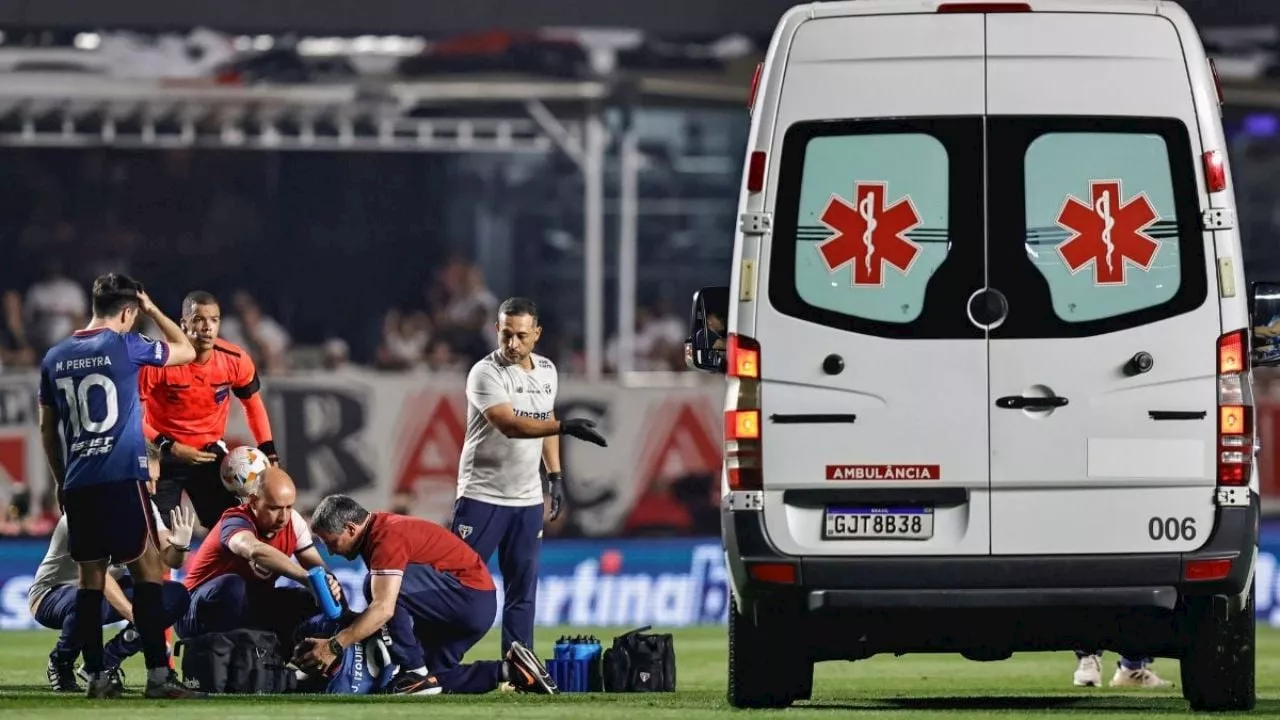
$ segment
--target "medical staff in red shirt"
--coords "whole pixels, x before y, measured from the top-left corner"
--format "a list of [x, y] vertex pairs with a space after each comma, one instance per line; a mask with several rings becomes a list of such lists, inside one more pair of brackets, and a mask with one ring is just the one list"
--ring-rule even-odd
[[[184, 583], [192, 596], [187, 614], [173, 627], [181, 637], [246, 628], [272, 630], [283, 644], [292, 645], [296, 629], [306, 622], [317, 621], [320, 609], [309, 587], [307, 570], [325, 565], [304, 519], [293, 507], [297, 489], [288, 474], [280, 468], [268, 468], [256, 490], [249, 495], [246, 504], [226, 510], [193, 556]], [[340, 583], [329, 573], [329, 590], [340, 604], [342, 595]], [[302, 587], [275, 587], [280, 576], [297, 581]]]
[[462, 656], [482, 639], [496, 620], [496, 587], [484, 562], [474, 550], [447, 529], [423, 519], [382, 512], [369, 512], [347, 495], [325, 496], [312, 515], [311, 531], [332, 553], [351, 559], [362, 558], [368, 570], [365, 591], [368, 607], [334, 637], [304, 639], [295, 649], [295, 659], [305, 670], [324, 671], [330, 668], [348, 646], [362, 641], [385, 626], [392, 640], [391, 655], [400, 669], [389, 689], [390, 693], [409, 695], [448, 693], [473, 694], [489, 692], [507, 681], [518, 691], [552, 695], [558, 691], [540, 659], [519, 641], [511, 642], [503, 660], [461, 664]]

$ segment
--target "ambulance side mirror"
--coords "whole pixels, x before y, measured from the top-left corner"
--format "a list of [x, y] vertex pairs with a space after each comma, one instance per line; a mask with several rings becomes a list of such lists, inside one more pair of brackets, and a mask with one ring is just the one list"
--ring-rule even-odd
[[690, 316], [690, 328], [685, 347], [685, 363], [690, 369], [721, 374], [725, 373], [726, 363], [725, 349], [726, 345], [729, 302], [729, 288], [725, 286], [703, 287], [694, 294]]
[[1280, 283], [1270, 282], [1255, 282], [1250, 285], [1249, 292], [1252, 333], [1252, 366], [1257, 367], [1273, 367], [1280, 366]]

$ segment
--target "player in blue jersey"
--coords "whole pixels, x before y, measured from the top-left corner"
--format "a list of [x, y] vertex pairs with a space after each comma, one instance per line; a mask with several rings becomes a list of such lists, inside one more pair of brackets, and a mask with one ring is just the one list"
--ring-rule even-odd
[[[148, 465], [138, 388], [139, 367], [186, 364], [195, 358], [195, 349], [181, 328], [159, 310], [136, 281], [122, 275], [108, 274], [96, 278], [92, 293], [93, 318], [88, 325], [49, 350], [41, 363], [39, 389], [40, 423], [44, 452], [56, 481], [67, 522], [69, 555], [80, 567], [73, 632], [82, 648], [89, 698], [118, 697], [120, 686], [104, 673], [102, 614], [104, 579], [110, 564], [127, 564], [134, 583], [133, 611], [147, 667], [146, 697], [172, 699], [202, 696], [182, 685], [169, 667], [162, 596], [163, 568], [147, 485]], [[149, 316], [163, 333], [163, 342], [130, 332], [141, 312]]]

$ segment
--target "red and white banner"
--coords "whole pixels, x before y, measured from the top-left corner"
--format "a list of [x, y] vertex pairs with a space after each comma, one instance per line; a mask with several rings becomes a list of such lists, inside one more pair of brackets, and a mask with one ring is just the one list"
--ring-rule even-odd
[[[341, 491], [371, 507], [405, 509], [438, 522], [448, 521], [455, 495], [457, 467], [466, 425], [465, 378], [459, 375], [389, 374], [354, 369], [340, 372], [264, 379], [263, 388], [275, 439], [285, 467], [299, 486], [299, 506], [307, 510], [327, 494]], [[546, 534], [599, 536], [718, 534], [719, 470], [721, 462], [723, 389], [713, 378], [692, 387], [630, 388], [610, 383], [594, 384], [563, 378], [556, 408], [558, 417], [587, 417], [596, 420], [610, 447], [602, 448], [570, 438], [561, 438], [562, 461], [569, 498], [568, 509]], [[15, 483], [28, 485], [36, 498], [47, 497], [48, 480], [36, 425], [35, 375], [0, 375], [0, 508], [7, 504], [8, 487]], [[253, 442], [240, 408], [233, 409], [227, 439], [229, 446]]]

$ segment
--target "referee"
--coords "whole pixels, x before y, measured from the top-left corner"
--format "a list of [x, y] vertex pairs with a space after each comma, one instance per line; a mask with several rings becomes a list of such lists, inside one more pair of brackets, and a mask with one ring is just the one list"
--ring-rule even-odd
[[565, 434], [606, 448], [607, 440], [594, 429], [594, 421], [578, 418], [558, 421], [553, 413], [558, 386], [557, 368], [550, 360], [532, 351], [541, 334], [535, 303], [527, 298], [513, 297], [500, 304], [496, 328], [500, 347], [472, 366], [467, 379], [467, 429], [461, 455], [452, 530], [487, 562], [496, 549], [504, 587], [501, 648], [509, 648], [514, 641], [532, 650], [544, 501], [540, 464], [546, 467], [551, 504], [549, 520], [557, 519], [564, 499], [558, 437]]
[[242, 406], [255, 441], [273, 465], [279, 465], [256, 366], [246, 350], [219, 337], [221, 316], [219, 303], [213, 295], [197, 289], [183, 299], [181, 327], [196, 351], [196, 359], [188, 365], [158, 368], [144, 368], [139, 375], [139, 389], [145, 409], [144, 432], [162, 451], [161, 475], [155, 499], [162, 516], [166, 519], [185, 491], [206, 531], [214, 527], [224, 511], [240, 504], [241, 500], [222, 485], [219, 466], [227, 451], [224, 441], [233, 395]]

